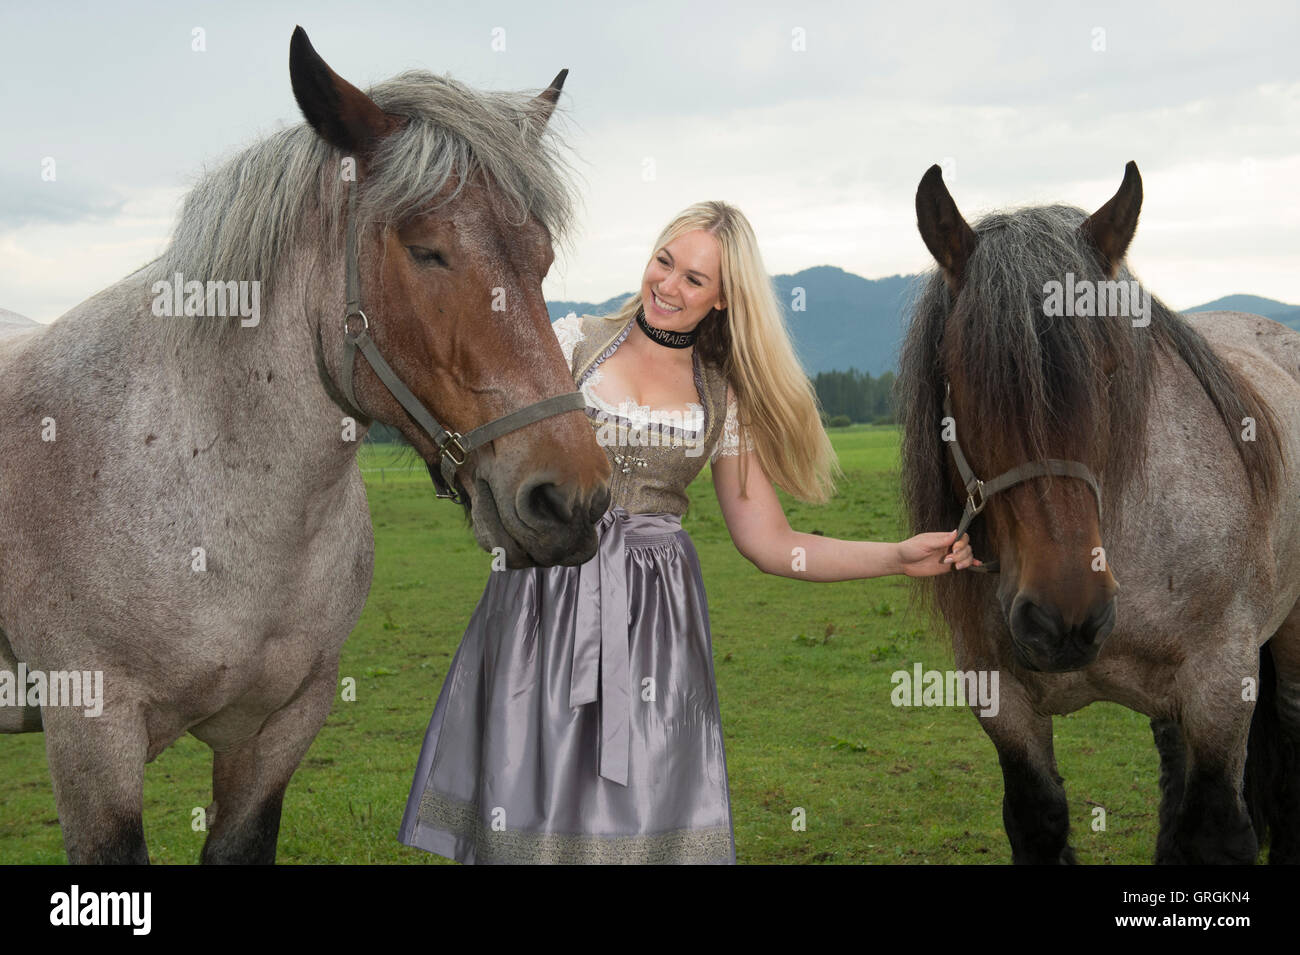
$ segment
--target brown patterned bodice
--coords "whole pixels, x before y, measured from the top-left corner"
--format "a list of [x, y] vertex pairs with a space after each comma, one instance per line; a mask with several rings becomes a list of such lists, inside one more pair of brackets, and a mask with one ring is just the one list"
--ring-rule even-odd
[[[704, 361], [693, 351], [694, 378], [703, 414], [703, 431], [688, 427], [699, 422], [684, 419], [680, 428], [651, 423], [642, 425], [588, 403], [587, 414], [611, 463], [610, 504], [623, 506], [629, 513], [663, 512], [683, 516], [690, 506], [686, 490], [708, 460], [722, 433], [726, 408], [727, 381], [720, 369]], [[580, 389], [590, 373], [616, 350], [630, 331], [634, 318], [621, 325], [601, 316], [581, 316], [582, 339], [574, 345], [571, 369], [576, 384]]]

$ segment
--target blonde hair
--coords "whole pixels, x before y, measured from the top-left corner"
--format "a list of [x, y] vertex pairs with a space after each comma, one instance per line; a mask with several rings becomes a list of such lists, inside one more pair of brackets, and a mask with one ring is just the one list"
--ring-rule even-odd
[[[707, 201], [690, 206], [673, 219], [657, 238], [652, 255], [684, 233], [703, 229], [719, 241], [723, 310], [711, 309], [701, 322], [695, 346], [701, 357], [721, 369], [736, 395], [741, 446], [750, 438], [762, 470], [782, 489], [807, 503], [825, 503], [833, 492], [835, 479], [843, 475], [821, 421], [821, 411], [816, 394], [797, 357], [773, 285], [764, 268], [752, 227], [739, 209], [719, 201]], [[632, 319], [643, 306], [640, 289], [607, 319], [622, 324]], [[747, 487], [747, 457], [741, 455], [741, 489]]]

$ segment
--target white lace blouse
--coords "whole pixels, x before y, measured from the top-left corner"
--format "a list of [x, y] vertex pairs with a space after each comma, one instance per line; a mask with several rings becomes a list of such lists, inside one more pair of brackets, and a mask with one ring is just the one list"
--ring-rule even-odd
[[[627, 418], [641, 427], [651, 424], [675, 425], [681, 423], [684, 416], [686, 424], [694, 423], [696, 431], [703, 426], [703, 408], [698, 402], [689, 402], [685, 415], [680, 411], [653, 409], [646, 405], [638, 405], [630, 401], [614, 407], [594, 392], [593, 385], [601, 379], [601, 372], [598, 366], [590, 372], [581, 389], [589, 406]], [[722, 456], [737, 456], [740, 452], [737, 402], [732, 388], [727, 386], [727, 404], [723, 430], [710, 457], [711, 462]], [[572, 368], [574, 346], [583, 339], [580, 317], [572, 312], [551, 324], [566, 360]], [[746, 436], [745, 451], [753, 451], [753, 442]]]

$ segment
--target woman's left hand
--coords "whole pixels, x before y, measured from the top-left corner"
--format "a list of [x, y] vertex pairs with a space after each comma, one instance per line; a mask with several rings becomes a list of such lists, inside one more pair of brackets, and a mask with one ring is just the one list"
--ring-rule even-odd
[[956, 569], [963, 569], [973, 566], [978, 566], [982, 563], [973, 557], [968, 534], [963, 534], [960, 540], [955, 542], [956, 530], [949, 532], [933, 532], [920, 534], [901, 542], [897, 546], [901, 573], [914, 577], [934, 576]]

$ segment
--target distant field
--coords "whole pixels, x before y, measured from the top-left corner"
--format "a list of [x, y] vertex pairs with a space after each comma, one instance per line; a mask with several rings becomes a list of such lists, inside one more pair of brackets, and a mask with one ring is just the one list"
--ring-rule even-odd
[[[908, 616], [903, 578], [820, 584], [763, 575], [736, 552], [726, 532], [707, 467], [690, 489], [692, 505], [684, 523], [699, 551], [710, 607], [739, 862], [1007, 863], [1011, 857], [1001, 823], [1001, 779], [994, 750], [966, 708], [894, 708], [889, 675], [920, 660], [928, 670], [953, 667], [943, 636], [927, 635], [919, 615]], [[376, 538], [375, 579], [365, 613], [344, 649], [340, 674], [357, 680], [357, 701], [338, 702], [287, 792], [279, 849], [281, 863], [442, 863], [446, 860], [398, 844], [396, 835], [426, 726], [453, 653], [487, 579], [489, 557], [477, 548], [457, 507], [435, 499], [427, 471], [410, 452], [370, 445], [362, 453]], [[1145, 718], [1116, 706], [1100, 704], [1056, 721], [1056, 754], [1070, 800], [1074, 846], [1084, 863], [1148, 863], [1155, 849], [1158, 763]], [[793, 528], [851, 539], [898, 540], [897, 433], [893, 428], [854, 427], [831, 432], [847, 477], [833, 503], [819, 509], [783, 499]], [[63, 863], [63, 848], [40, 734], [1, 738], [0, 863]], [[152, 860], [163, 863], [196, 863], [204, 836], [191, 830], [191, 811], [210, 802], [210, 752], [198, 741], [186, 736], [146, 769], [145, 828]], [[792, 832], [791, 810], [806, 810], [808, 831]], [[1107, 830], [1092, 832], [1092, 809], [1106, 808]]]

